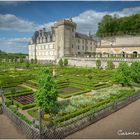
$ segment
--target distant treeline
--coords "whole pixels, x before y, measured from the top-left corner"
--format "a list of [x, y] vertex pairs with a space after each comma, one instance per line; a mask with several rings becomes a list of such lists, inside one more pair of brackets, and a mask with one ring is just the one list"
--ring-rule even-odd
[[98, 23], [98, 29], [96, 33], [97, 36], [105, 36], [122, 35], [135, 35], [140, 34], [140, 14], [136, 14], [134, 15], [133, 15], [125, 17], [120, 17], [116, 15], [110, 16], [112, 15], [105, 15], [101, 21], [102, 22]]
[[22, 58], [26, 58], [27, 54], [17, 53], [7, 53], [0, 50], [0, 58], [3, 59], [13, 59]]

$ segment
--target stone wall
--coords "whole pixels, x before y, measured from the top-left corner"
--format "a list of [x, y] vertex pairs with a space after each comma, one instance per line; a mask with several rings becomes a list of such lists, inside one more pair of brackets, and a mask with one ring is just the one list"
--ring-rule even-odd
[[140, 36], [134, 36], [126, 35], [128, 36], [123, 36], [109, 37], [105, 37], [101, 39], [100, 44], [102, 46], [124, 46], [122, 45], [127, 46], [140, 45]]
[[136, 58], [137, 59], [123, 58], [86, 58], [78, 57], [80, 58], [76, 57], [75, 58], [73, 57], [64, 57], [69, 60], [68, 61], [68, 62], [70, 66], [74, 66], [87, 67], [96, 67], [96, 60], [100, 59], [101, 61], [101, 67], [104, 68], [105, 68], [106, 64], [107, 66], [107, 61], [110, 60], [112, 60], [116, 68], [118, 66], [120, 62], [128, 62], [129, 66], [133, 61], [140, 61], [140, 59]]

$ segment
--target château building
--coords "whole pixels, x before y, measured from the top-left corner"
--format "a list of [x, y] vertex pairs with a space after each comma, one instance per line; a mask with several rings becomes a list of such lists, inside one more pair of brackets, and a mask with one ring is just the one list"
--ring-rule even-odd
[[32, 37], [28, 47], [29, 49], [29, 60], [33, 59], [37, 59], [37, 61], [42, 63], [53, 62], [58, 62], [59, 59], [65, 57], [73, 57], [73, 58], [78, 55], [78, 56], [95, 57], [99, 55], [97, 54], [104, 54], [101, 56], [105, 57], [110, 55], [107, 54], [113, 54], [113, 57], [125, 57], [129, 58], [130, 57], [134, 54], [135, 58], [136, 57], [140, 56], [140, 36], [124, 36], [97, 38], [96, 38], [89, 34], [88, 35], [77, 32], [76, 31], [76, 23], [74, 23], [71, 19], [69, 20], [63, 20], [59, 21], [52, 26], [50, 31], [49, 32], [44, 29], [46, 28], [40, 29], [42, 30], [35, 31], [34, 35]]
[[78, 54], [82, 54], [80, 55], [90, 52], [95, 52], [96, 42], [90, 34], [88, 35], [76, 32], [76, 23], [75, 23], [71, 20], [61, 20], [56, 23], [51, 27], [51, 31], [47, 32], [44, 27], [42, 30], [36, 31], [35, 32], [30, 42], [28, 47], [29, 49], [29, 60], [33, 59], [37, 59], [37, 61], [45, 62], [50, 61], [57, 61], [61, 58], [67, 56], [74, 56]]

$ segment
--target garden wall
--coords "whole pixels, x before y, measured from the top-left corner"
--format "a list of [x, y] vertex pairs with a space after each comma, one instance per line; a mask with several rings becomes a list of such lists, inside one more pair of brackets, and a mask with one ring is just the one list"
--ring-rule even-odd
[[116, 68], [118, 66], [120, 62], [128, 62], [129, 66], [132, 62], [136, 61], [140, 61], [140, 59], [138, 58], [133, 59], [131, 58], [89, 58], [77, 57], [73, 58], [75, 57], [67, 57], [65, 58], [69, 60], [68, 61], [69, 65], [74, 66], [89, 67], [96, 67], [96, 60], [99, 60], [97, 59], [101, 60], [101, 64], [102, 66], [100, 67], [105, 68], [106, 64], [107, 66], [107, 61], [110, 60], [112, 60]]

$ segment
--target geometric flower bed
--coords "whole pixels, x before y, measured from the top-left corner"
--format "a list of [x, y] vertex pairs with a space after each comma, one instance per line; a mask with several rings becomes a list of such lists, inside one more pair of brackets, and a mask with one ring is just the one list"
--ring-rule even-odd
[[19, 102], [23, 105], [29, 104], [34, 102], [34, 98], [33, 94], [27, 94], [29, 95], [24, 95], [19, 97], [15, 97], [14, 99]]

